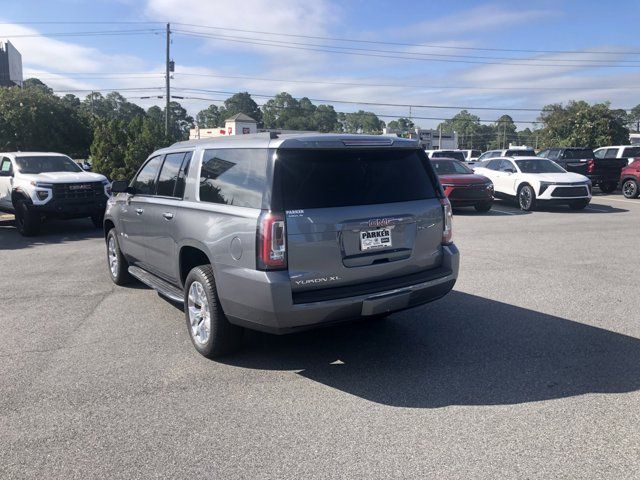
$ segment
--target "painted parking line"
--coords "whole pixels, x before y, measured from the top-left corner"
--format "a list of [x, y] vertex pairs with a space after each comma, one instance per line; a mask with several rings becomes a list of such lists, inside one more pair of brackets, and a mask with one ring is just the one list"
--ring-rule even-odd
[[505, 214], [512, 215], [520, 215], [520, 212], [512, 212], [501, 210], [494, 208], [492, 208], [492, 211], [494, 211]]

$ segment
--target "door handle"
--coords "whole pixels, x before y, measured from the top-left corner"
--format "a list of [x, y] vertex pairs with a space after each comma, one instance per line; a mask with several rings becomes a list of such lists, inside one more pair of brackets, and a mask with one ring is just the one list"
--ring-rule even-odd
[[174, 216], [174, 214], [169, 212], [166, 212], [161, 215], [167, 220], [171, 220]]
[[142, 215], [144, 211], [145, 210], [141, 208], [137, 208], [136, 210], [136, 214], [138, 215]]

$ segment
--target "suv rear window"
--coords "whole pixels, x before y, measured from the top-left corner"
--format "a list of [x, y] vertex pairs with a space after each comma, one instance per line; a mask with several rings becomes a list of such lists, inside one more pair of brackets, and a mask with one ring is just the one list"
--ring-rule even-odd
[[536, 156], [535, 151], [533, 150], [515, 149], [517, 150], [507, 150], [505, 156], [515, 157], [518, 156]]
[[418, 150], [382, 149], [334, 150], [297, 150], [283, 149], [278, 152], [284, 208], [288, 210], [338, 207], [403, 202], [435, 198], [436, 194], [431, 167], [425, 154]]
[[453, 158], [460, 161], [465, 161], [465, 157], [463, 152], [457, 151], [436, 151], [432, 153], [431, 158]]
[[623, 151], [623, 157], [636, 157], [640, 156], [640, 147], [625, 147]]
[[563, 152], [562, 159], [590, 159], [594, 158], [594, 153], [592, 149], [585, 148], [583, 149], [568, 149]]

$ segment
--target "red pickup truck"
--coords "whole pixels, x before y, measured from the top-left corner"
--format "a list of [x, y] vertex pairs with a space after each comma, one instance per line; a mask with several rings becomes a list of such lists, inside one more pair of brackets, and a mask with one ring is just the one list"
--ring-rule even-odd
[[636, 159], [630, 164], [622, 169], [620, 180], [621, 188], [623, 195], [627, 198], [636, 198], [640, 196], [640, 159]]

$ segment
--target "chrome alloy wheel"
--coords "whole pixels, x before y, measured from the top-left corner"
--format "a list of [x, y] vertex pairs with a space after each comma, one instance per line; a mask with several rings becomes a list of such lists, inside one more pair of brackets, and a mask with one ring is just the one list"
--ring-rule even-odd
[[209, 304], [203, 285], [199, 281], [194, 281], [189, 288], [188, 303], [188, 311], [191, 329], [191, 335], [194, 341], [200, 346], [205, 346], [209, 340], [211, 327], [211, 314]]
[[627, 180], [623, 185], [622, 190], [623, 191], [623, 195], [627, 198], [634, 198], [637, 196], [638, 192], [638, 186], [635, 181], [631, 180]]
[[108, 240], [107, 248], [108, 250], [108, 261], [110, 270], [113, 277], [116, 278], [118, 274], [118, 269], [119, 265], [117, 252], [116, 241], [114, 237], [110, 236]]

